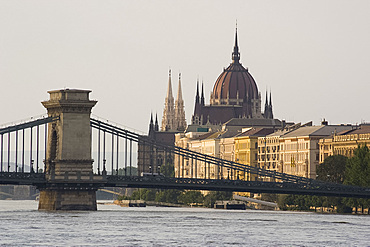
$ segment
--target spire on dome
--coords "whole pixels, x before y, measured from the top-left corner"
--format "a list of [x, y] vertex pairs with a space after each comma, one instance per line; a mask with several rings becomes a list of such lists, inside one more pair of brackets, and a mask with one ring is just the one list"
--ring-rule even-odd
[[238, 46], [237, 31], [237, 23], [236, 25], [235, 41], [234, 49], [232, 55], [232, 59], [234, 63], [239, 63], [240, 57], [239, 49]]

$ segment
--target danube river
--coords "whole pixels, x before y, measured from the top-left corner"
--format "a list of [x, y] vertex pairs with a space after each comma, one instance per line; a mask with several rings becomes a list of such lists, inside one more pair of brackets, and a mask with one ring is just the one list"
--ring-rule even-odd
[[245, 210], [241, 211], [232, 211], [197, 208], [164, 208], [157, 207], [135, 208], [126, 208], [113, 205], [98, 205], [98, 211], [92, 212], [38, 212], [36, 201], [0, 201], [0, 246], [370, 246], [370, 216], [348, 215], [322, 214], [298, 212], [264, 211]]

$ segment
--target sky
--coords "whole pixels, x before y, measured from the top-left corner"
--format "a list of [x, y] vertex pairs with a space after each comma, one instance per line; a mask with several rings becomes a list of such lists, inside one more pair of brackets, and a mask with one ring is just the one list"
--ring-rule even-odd
[[215, 80], [230, 63], [234, 40], [236, 19], [238, 27], [238, 38], [242, 64], [247, 67], [254, 78], [262, 95], [262, 105], [266, 89], [272, 92], [274, 117], [288, 121], [303, 122], [313, 121], [317, 126], [324, 117], [331, 124], [370, 122], [369, 102], [370, 82], [369, 70], [370, 64], [370, 1], [316, 0], [309, 1], [297, 0], [251, 0], [233, 1], [209, 0], [168, 1], [68, 0], [53, 1], [49, 0], [0, 0], [0, 124], [15, 122], [47, 113], [40, 102], [49, 99], [47, 91], [67, 88], [92, 90], [91, 99], [99, 101], [93, 109], [94, 115], [143, 132], [147, 132], [151, 113], [156, 114], [161, 122], [168, 82], [168, 69], [172, 70], [173, 95], [177, 95], [178, 73], [182, 73], [182, 87], [187, 122], [189, 123], [193, 112], [197, 78], [204, 82], [206, 101], [207, 105]]

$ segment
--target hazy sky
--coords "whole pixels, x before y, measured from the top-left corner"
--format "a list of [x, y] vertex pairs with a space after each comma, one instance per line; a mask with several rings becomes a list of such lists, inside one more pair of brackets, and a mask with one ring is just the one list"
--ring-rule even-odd
[[52, 0], [36, 1], [0, 0], [0, 124], [23, 119], [46, 113], [40, 102], [48, 99], [47, 90], [67, 88], [92, 89], [91, 98], [99, 101], [92, 113], [99, 116], [142, 131], [147, 131], [151, 111], [157, 112], [161, 121], [168, 80], [168, 69], [172, 68], [174, 96], [177, 92], [178, 72], [182, 72], [182, 83], [187, 122], [192, 118], [197, 76], [204, 80], [207, 104], [214, 83], [221, 72], [231, 61], [236, 19], [238, 23], [238, 33], [242, 64], [249, 69], [262, 94], [263, 102], [266, 89], [272, 89], [274, 116], [288, 121], [303, 122], [312, 120], [318, 125], [323, 117], [332, 124], [370, 122], [369, 102], [370, 88], [370, 1], [338, 1], [301, 1], [297, 0], [285, 1], [215, 1], [136, 1]]

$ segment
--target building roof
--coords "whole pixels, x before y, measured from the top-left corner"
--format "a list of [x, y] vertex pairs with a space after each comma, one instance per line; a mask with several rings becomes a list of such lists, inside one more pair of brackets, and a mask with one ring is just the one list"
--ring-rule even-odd
[[284, 138], [303, 136], [319, 136], [317, 137], [329, 136], [342, 131], [351, 129], [352, 127], [353, 126], [339, 125], [324, 125], [322, 126], [305, 126], [292, 131], [288, 133], [283, 136]]
[[232, 118], [224, 124], [227, 127], [231, 126], [246, 127], [282, 127], [282, 123], [280, 120], [276, 119], [270, 119], [260, 118], [256, 119], [250, 118]]
[[270, 128], [252, 128], [242, 133], [237, 135], [237, 137], [242, 137], [249, 136], [260, 137], [268, 135], [274, 132], [274, 130]]
[[337, 133], [338, 135], [342, 135], [357, 134], [365, 134], [370, 133], [370, 124], [362, 124], [357, 128], [353, 128], [349, 130], [340, 132], [341, 133]]

